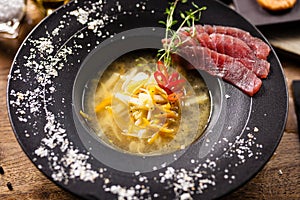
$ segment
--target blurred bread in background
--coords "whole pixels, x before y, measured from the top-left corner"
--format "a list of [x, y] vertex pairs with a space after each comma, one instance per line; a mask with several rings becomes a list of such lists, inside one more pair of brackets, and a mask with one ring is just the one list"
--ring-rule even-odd
[[290, 9], [296, 4], [297, 0], [257, 0], [258, 4], [262, 7], [268, 10], [273, 11], [281, 11], [285, 10]]

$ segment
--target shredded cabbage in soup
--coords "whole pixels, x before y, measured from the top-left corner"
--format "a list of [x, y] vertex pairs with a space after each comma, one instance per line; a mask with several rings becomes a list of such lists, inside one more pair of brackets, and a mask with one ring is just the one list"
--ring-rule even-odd
[[210, 100], [209, 93], [205, 84], [201, 77], [193, 75], [187, 75], [183, 68], [179, 66], [167, 69], [160, 63], [156, 61], [154, 56], [146, 52], [141, 53], [134, 52], [123, 56], [110, 65], [102, 75], [99, 81], [97, 89], [94, 98], [94, 111], [97, 117], [98, 135], [113, 147], [130, 153], [147, 154], [159, 154], [171, 152], [184, 148], [196, 140], [202, 133], [207, 125], [210, 113]]

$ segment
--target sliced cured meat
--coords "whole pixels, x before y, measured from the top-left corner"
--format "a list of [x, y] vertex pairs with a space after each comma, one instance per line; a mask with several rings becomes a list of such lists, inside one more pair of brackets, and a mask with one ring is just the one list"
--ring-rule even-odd
[[200, 25], [196, 25], [196, 28], [197, 32], [205, 32], [209, 34], [217, 33], [231, 36], [236, 37], [242, 40], [254, 51], [257, 58], [263, 59], [267, 59], [268, 56], [270, 52], [270, 48], [265, 42], [258, 38], [252, 36], [250, 33], [235, 27], [222, 26]]
[[196, 36], [198, 40], [201, 45], [207, 47], [220, 53], [228, 55], [232, 57], [237, 58], [249, 69], [253, 71], [255, 74], [261, 78], [266, 78], [269, 72], [270, 65], [267, 61], [262, 59], [258, 59], [248, 45], [243, 41], [238, 38], [233, 37], [229, 35], [220, 34], [216, 33], [209, 35], [206, 33], [201, 33], [196, 35]]
[[[234, 37], [222, 34], [211, 34], [208, 41], [204, 41], [207, 43], [213, 43], [207, 47], [220, 53], [221, 53], [237, 58], [242, 58], [257, 59], [253, 52], [246, 43], [239, 39]], [[198, 41], [202, 41], [201, 38], [202, 38], [202, 34], [198, 35], [197, 36]], [[204, 44], [203, 46], [206, 44], [201, 42], [201, 45]], [[214, 46], [214, 49], [210, 48]]]
[[265, 60], [254, 60], [246, 58], [236, 58], [236, 60], [240, 62], [246, 67], [250, 70], [254, 72], [259, 78], [267, 78], [268, 75], [270, 70], [270, 63]]
[[[234, 85], [249, 95], [252, 96], [258, 92], [262, 84], [262, 80], [259, 78], [266, 78], [269, 72], [270, 64], [265, 60], [269, 54], [270, 50], [269, 46], [261, 40], [253, 37], [247, 32], [240, 29], [229, 27], [203, 25], [205, 26], [197, 25], [195, 29], [185, 27], [176, 32], [176, 37], [165, 39], [163, 41], [164, 47], [169, 49], [173, 53], [172, 57], [178, 61], [183, 60], [183, 58], [190, 63], [185, 67], [196, 69], [203, 70], [214, 76], [217, 76]], [[260, 48], [264, 49], [262, 52]]]
[[261, 88], [262, 82], [252, 71], [245, 67], [242, 63], [231, 57], [223, 54], [221, 54], [206, 47], [196, 46], [179, 46], [174, 53], [175, 53], [190, 63], [194, 68], [203, 70], [214, 76], [219, 77], [231, 83], [237, 87], [250, 96], [252, 96]]
[[[238, 59], [235, 61], [240, 61], [243, 65], [254, 72], [257, 76], [261, 78], [265, 78], [268, 76], [270, 65], [266, 60], [260, 59], [257, 58], [247, 44], [238, 38], [233, 37], [228, 35], [220, 34], [216, 34], [214, 33], [210, 35], [205, 32], [196, 32], [193, 38], [191, 38], [191, 32], [186, 29], [182, 29], [184, 30], [178, 32], [177, 40], [181, 41], [175, 41], [175, 45], [179, 43], [184, 46], [195, 46], [199, 45], [216, 51], [222, 54], [225, 54]], [[199, 43], [199, 44], [195, 41], [196, 39]]]

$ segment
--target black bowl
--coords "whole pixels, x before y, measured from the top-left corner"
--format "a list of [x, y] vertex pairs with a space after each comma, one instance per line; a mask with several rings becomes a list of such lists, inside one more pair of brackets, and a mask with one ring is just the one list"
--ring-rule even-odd
[[[89, 124], [85, 118], [80, 115], [80, 111], [86, 111], [85, 102], [88, 101], [87, 96], [95, 94], [97, 82], [105, 70], [113, 61], [127, 53], [137, 50], [156, 51], [162, 48], [161, 40], [164, 36], [165, 32], [165, 28], [155, 27], [143, 27], [129, 30], [118, 34], [113, 37], [106, 40], [99, 45], [83, 62], [78, 72], [74, 82], [73, 91], [73, 117], [78, 135], [84, 145], [97, 160], [117, 170], [132, 173], [137, 171], [142, 172], [150, 172], [154, 169], [162, 168], [161, 163], [165, 163], [168, 165], [174, 161], [174, 153], [170, 153], [166, 155], [147, 156], [141, 155], [135, 155], [119, 151], [108, 147], [96, 134], [91, 124]], [[209, 124], [203, 136], [193, 143], [194, 148], [199, 148], [203, 157], [209, 153], [209, 147], [204, 147], [203, 138], [209, 138], [211, 141], [216, 142], [221, 132], [225, 119], [221, 116], [226, 116], [226, 98], [224, 98], [224, 85], [222, 81], [209, 75], [203, 71], [198, 71], [205, 82], [210, 92], [210, 96], [212, 104], [210, 120]], [[187, 149], [175, 152], [177, 158], [184, 154]], [[129, 165], [124, 165], [120, 160], [128, 160]], [[89, 115], [92, 118], [96, 118], [95, 113], [90, 112]]]
[[[160, 38], [163, 31], [157, 21], [165, 19], [164, 11], [168, 5], [168, 1], [129, 1], [112, 0], [107, 2], [101, 1], [73, 1], [55, 12], [47, 18], [28, 36], [15, 57], [8, 80], [7, 103], [12, 127], [21, 146], [33, 163], [47, 176], [61, 187], [85, 199], [113, 199], [124, 194], [142, 198], [174, 199], [190, 195], [196, 198], [210, 199], [222, 196], [244, 184], [262, 168], [272, 155], [280, 141], [286, 121], [288, 96], [286, 85], [281, 65], [274, 51], [270, 52], [268, 59], [271, 65], [269, 77], [263, 81], [263, 86], [254, 97], [249, 97], [230, 84], [201, 73], [211, 92], [213, 107], [210, 122], [204, 134], [187, 149], [162, 156], [144, 157], [122, 154], [102, 144], [77, 114], [82, 107], [82, 100], [85, 85], [89, 79], [97, 78], [98, 69], [93, 69], [93, 64], [103, 64], [103, 69], [116, 58], [129, 51], [139, 48], [160, 48]], [[207, 6], [207, 10], [202, 15], [200, 23], [231, 26], [243, 29], [267, 42], [261, 33], [251, 24], [234, 11], [217, 1], [195, 1], [200, 6]], [[190, 9], [192, 6], [190, 2], [179, 6], [175, 16], [179, 18], [179, 11]], [[123, 41], [121, 33], [127, 33]], [[153, 41], [149, 44], [144, 38]], [[141, 28], [134, 32], [129, 30]], [[113, 38], [107, 39], [114, 34]]]

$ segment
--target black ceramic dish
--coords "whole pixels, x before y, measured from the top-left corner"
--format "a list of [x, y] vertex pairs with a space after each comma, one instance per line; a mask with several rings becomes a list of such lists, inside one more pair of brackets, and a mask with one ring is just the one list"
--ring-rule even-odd
[[[220, 197], [239, 187], [255, 175], [271, 157], [281, 138], [285, 124], [287, 107], [287, 91], [281, 66], [273, 50], [267, 60], [271, 63], [271, 71], [268, 78], [264, 80], [261, 90], [252, 98], [225, 82], [201, 73], [211, 91], [213, 103], [213, 109], [210, 124], [202, 137], [186, 149], [162, 156], [138, 156], [121, 153], [102, 144], [85, 123], [78, 113], [82, 107], [82, 98], [89, 81], [97, 77], [101, 71], [114, 59], [129, 51], [147, 48], [159, 48], [163, 31], [157, 21], [166, 19], [164, 13], [168, 1], [129, 1], [111, 1], [105, 2], [73, 1], [47, 18], [37, 27], [25, 41], [16, 57], [10, 74], [8, 88], [8, 107], [13, 128], [17, 138], [26, 154], [41, 171], [58, 185], [83, 198], [90, 199], [113, 199], [118, 195], [122, 197], [170, 199], [192, 196], [196, 199], [211, 199]], [[233, 26], [249, 31], [252, 35], [264, 39], [257, 29], [235, 12], [217, 1], [197, 1], [198, 6], [207, 6], [208, 10], [203, 12], [201, 23]], [[185, 10], [191, 7], [190, 3], [178, 6], [178, 10]]]

